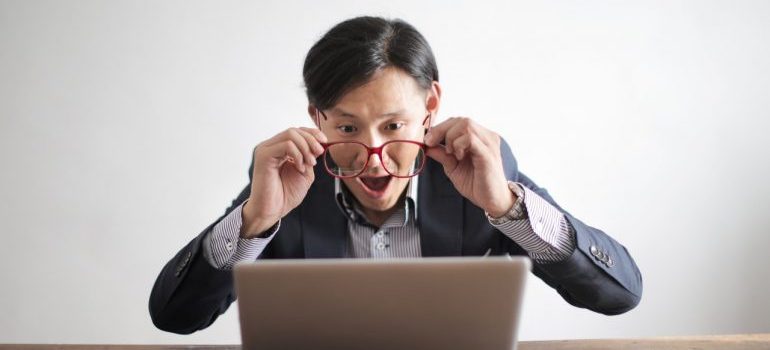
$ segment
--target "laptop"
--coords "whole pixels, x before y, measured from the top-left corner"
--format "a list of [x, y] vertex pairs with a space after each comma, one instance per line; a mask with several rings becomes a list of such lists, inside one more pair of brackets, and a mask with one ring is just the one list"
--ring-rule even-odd
[[265, 350], [305, 349], [322, 350], [439, 349], [514, 350], [525, 282], [531, 265], [528, 257], [482, 257], [416, 258], [386, 260], [352, 259], [267, 260], [236, 264], [234, 271], [243, 348]]

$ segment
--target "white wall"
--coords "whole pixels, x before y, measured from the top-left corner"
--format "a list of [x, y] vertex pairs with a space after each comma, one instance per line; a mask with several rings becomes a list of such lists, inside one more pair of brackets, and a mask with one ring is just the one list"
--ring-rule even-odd
[[466, 115], [499, 132], [510, 142], [522, 170], [548, 189], [563, 206], [587, 222], [604, 229], [628, 247], [644, 273], [645, 293], [640, 307], [625, 315], [610, 318], [569, 306], [539, 280], [531, 279], [524, 316], [523, 339], [594, 338], [756, 332], [770, 332], [770, 280], [768, 250], [770, 238], [770, 142], [765, 135], [770, 128], [770, 1], [508, 1], [501, 3], [387, 1], [267, 2], [213, 1], [0, 1], [0, 311], [0, 342], [157, 343], [239, 343], [235, 308], [208, 329], [191, 336], [170, 335], [153, 328], [147, 312], [148, 293], [159, 270], [173, 254], [217, 217], [245, 184], [252, 146], [289, 126], [308, 125], [301, 76], [303, 56], [316, 39], [333, 24], [352, 15], [373, 14], [405, 18], [425, 34], [437, 54], [444, 91], [443, 116]]

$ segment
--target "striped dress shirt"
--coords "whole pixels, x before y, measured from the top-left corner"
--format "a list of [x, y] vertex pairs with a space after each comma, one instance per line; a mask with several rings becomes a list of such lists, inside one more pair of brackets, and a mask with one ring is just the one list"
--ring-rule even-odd
[[[341, 211], [348, 219], [348, 241], [346, 256], [352, 258], [395, 258], [420, 257], [421, 253], [419, 228], [416, 224], [417, 214], [417, 177], [413, 177], [409, 183], [404, 201], [398, 209], [386, 219], [380, 227], [376, 227], [367, 221], [354, 198], [339, 180], [335, 179], [335, 199]], [[560, 261], [570, 256], [576, 247], [575, 231], [564, 214], [537, 194], [521, 184], [517, 184], [523, 191], [524, 219], [512, 220], [493, 226], [523, 248], [536, 263], [548, 263]], [[255, 261], [280, 230], [280, 220], [262, 237], [248, 239], [239, 237], [242, 223], [242, 209], [245, 201], [214, 226], [203, 242], [203, 253], [208, 262], [217, 269], [231, 269], [235, 263], [242, 261]]]

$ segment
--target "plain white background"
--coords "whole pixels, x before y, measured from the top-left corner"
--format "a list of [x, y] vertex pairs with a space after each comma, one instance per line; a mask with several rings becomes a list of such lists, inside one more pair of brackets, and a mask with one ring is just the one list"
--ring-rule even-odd
[[769, 213], [770, 131], [770, 1], [507, 1], [503, 2], [325, 1], [0, 1], [0, 338], [0, 342], [127, 343], [239, 343], [236, 308], [232, 308], [210, 328], [190, 336], [169, 335], [154, 328], [147, 312], [148, 295], [157, 274], [171, 256], [221, 214], [246, 183], [252, 146], [289, 126], [310, 125], [300, 72], [305, 53], [327, 28], [353, 15], [370, 14], [407, 19], [425, 34], [437, 56], [444, 92], [441, 118], [463, 114], [502, 134], [511, 145], [522, 169], [579, 218], [606, 231], [627, 246], [643, 272], [646, 290], [640, 307], [622, 316], [608, 317], [572, 307], [535, 277], [529, 281], [521, 339], [600, 338], [759, 332], [770, 332]]

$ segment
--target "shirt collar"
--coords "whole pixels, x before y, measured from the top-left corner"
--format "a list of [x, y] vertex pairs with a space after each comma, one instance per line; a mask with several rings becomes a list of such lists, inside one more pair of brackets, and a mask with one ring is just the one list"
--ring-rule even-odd
[[[385, 226], [405, 226], [409, 221], [410, 216], [417, 220], [417, 199], [418, 191], [419, 175], [410, 178], [409, 182], [406, 189], [406, 195], [404, 201], [403, 210], [397, 210], [391, 218], [386, 220]], [[345, 185], [339, 178], [335, 178], [334, 185], [335, 197], [337, 205], [345, 217], [358, 223], [367, 224], [365, 217], [359, 207], [357, 202]], [[399, 220], [397, 225], [393, 223], [396, 216], [402, 216], [403, 220]]]

